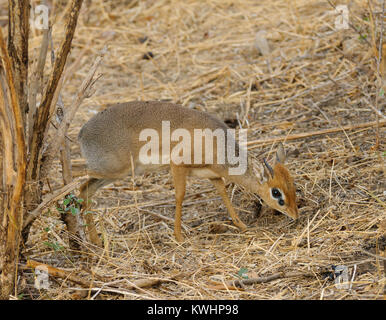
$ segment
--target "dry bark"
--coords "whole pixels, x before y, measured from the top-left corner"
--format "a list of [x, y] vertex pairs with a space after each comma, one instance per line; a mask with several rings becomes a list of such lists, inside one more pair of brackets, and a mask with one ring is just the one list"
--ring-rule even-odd
[[28, 104], [28, 48], [29, 26], [30, 0], [9, 0], [8, 31], [8, 52], [11, 60], [14, 76], [15, 83], [14, 81], [15, 88], [19, 101], [19, 103], [23, 120], [23, 127], [25, 127], [25, 119], [29, 109]]
[[7, 299], [12, 292], [16, 275], [17, 262], [20, 239], [20, 233], [23, 221], [23, 210], [22, 201], [24, 192], [26, 160], [24, 134], [23, 113], [20, 108], [18, 96], [14, 83], [16, 79], [14, 78], [11, 61], [2, 33], [2, 29], [0, 27], [0, 49], [2, 66], [5, 71], [5, 77], [7, 86], [9, 91], [11, 114], [8, 114], [4, 102], [6, 100], [2, 90], [0, 98], [0, 109], [2, 126], [5, 130], [2, 133], [3, 145], [9, 149], [4, 154], [3, 171], [5, 178], [3, 182], [4, 200], [4, 208], [1, 221], [1, 227], [0, 231], [1, 235], [0, 252], [0, 299]]
[[[41, 194], [42, 178], [40, 168], [44, 162], [42, 152], [43, 146], [46, 140], [49, 123], [55, 103], [55, 95], [69, 53], [77, 22], [78, 17], [83, 0], [72, 0], [69, 7], [67, 23], [65, 29], [65, 36], [62, 43], [39, 108], [33, 106], [36, 113], [26, 121], [28, 110], [28, 47], [29, 25], [29, 0], [9, 0], [9, 17], [8, 50], [0, 27], [0, 70], [0, 78], [2, 78], [0, 90], [0, 113], [1, 143], [5, 150], [2, 155], [2, 166], [3, 175], [1, 189], [3, 194], [0, 215], [0, 299], [8, 299], [15, 288], [15, 281], [17, 273], [17, 266], [23, 222], [29, 211], [37, 207], [41, 201]], [[29, 158], [27, 164], [25, 137], [25, 131], [29, 127]], [[28, 236], [30, 224], [23, 231], [22, 236], [25, 241]], [[42, 56], [41, 63], [45, 60]]]

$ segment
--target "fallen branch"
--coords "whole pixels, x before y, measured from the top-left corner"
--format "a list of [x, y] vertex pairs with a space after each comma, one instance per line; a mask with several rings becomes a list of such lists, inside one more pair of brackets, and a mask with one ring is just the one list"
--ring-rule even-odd
[[210, 281], [215, 284], [210, 286], [211, 289], [220, 290], [243, 290], [246, 285], [248, 285], [264, 283], [279, 279], [280, 278], [306, 277], [311, 277], [315, 275], [310, 273], [292, 272], [279, 272], [268, 276], [256, 278], [246, 279], [230, 280], [222, 282], [214, 281]]
[[[126, 278], [124, 279], [128, 286], [126, 284], [125, 289], [131, 290], [135, 289], [151, 287], [163, 283], [177, 280], [185, 277], [189, 277], [194, 273], [192, 272], [188, 273], [184, 272], [179, 272], [171, 275], [167, 278], [154, 278], [140, 279], [132, 281], [130, 281]], [[115, 287], [113, 284], [111, 287]]]
[[[68, 271], [54, 267], [50, 265], [36, 261], [32, 260], [28, 260], [25, 267], [34, 269], [38, 268], [47, 272], [50, 276], [67, 280], [69, 280], [93, 291], [97, 290], [104, 291], [110, 290], [114, 290], [114, 286], [98, 288], [92, 288], [93, 282], [77, 276], [73, 274], [73, 271]], [[166, 282], [173, 281], [179, 278], [186, 276], [186, 273], [178, 273], [167, 279], [158, 278], [142, 279], [131, 281], [125, 280], [129, 285], [124, 288], [126, 290], [136, 290], [140, 289], [154, 286]]]
[[32, 260], [28, 260], [26, 265], [28, 268], [32, 268], [34, 269], [38, 268], [45, 271], [51, 276], [68, 280], [81, 285], [84, 287], [90, 288], [92, 286], [92, 282], [87, 280], [86, 279], [75, 276], [72, 271], [68, 271], [56, 268], [46, 264], [36, 261]]

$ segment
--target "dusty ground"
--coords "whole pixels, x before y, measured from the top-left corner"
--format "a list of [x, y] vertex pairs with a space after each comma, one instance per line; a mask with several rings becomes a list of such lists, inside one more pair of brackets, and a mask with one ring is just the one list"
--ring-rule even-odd
[[[385, 285], [385, 165], [384, 95], [376, 99], [377, 87], [369, 10], [366, 1], [349, 1], [349, 20], [361, 33], [351, 29], [336, 30], [334, 10], [327, 1], [227, 1], [160, 1], [97, 0], [84, 3], [68, 64], [79, 62], [76, 72], [68, 76], [62, 94], [65, 106], [70, 104], [80, 84], [99, 51], [107, 44], [108, 51], [99, 70], [102, 76], [95, 84], [95, 93], [83, 103], [70, 131], [73, 163], [80, 159], [76, 136], [80, 128], [94, 113], [115, 102], [166, 99], [216, 114], [231, 124], [246, 118], [243, 127], [249, 129], [250, 152], [260, 159], [273, 157], [277, 144], [263, 139], [282, 139], [289, 154], [288, 167], [295, 177], [301, 217], [298, 223], [263, 206], [261, 210], [257, 198], [230, 184], [228, 189], [234, 205], [250, 229], [242, 234], [231, 223], [225, 207], [208, 181], [195, 179], [189, 180], [183, 215], [185, 242], [179, 245], [173, 238], [174, 193], [169, 172], [160, 172], [118, 182], [98, 192], [94, 206], [100, 229], [108, 245], [103, 253], [90, 249], [86, 260], [69, 252], [66, 231], [54, 207], [35, 222], [26, 253], [29, 258], [68, 271], [93, 283], [88, 298], [106, 299], [382, 299]], [[71, 299], [80, 297], [79, 283], [51, 277], [49, 289], [36, 290], [32, 270], [25, 270], [19, 282], [20, 294], [27, 299]], [[239, 290], [226, 289], [222, 282], [242, 277], [255, 278], [268, 276], [279, 272], [297, 273], [295, 277], [282, 277], [273, 281], [249, 285]], [[63, 8], [56, 0], [53, 36], [57, 47], [63, 33]], [[139, 290], [130, 290], [130, 283], [138, 279], [164, 279], [160, 285]], [[334, 268], [337, 264], [348, 268], [348, 286], [337, 286], [334, 280]], [[41, 39], [40, 33], [34, 30], [30, 44], [32, 57], [36, 57]], [[379, 149], [376, 149], [376, 124], [362, 127], [356, 125], [376, 121], [376, 110], [380, 110]], [[53, 190], [63, 185], [58, 165], [49, 182]], [[262, 53], [258, 48], [256, 39], [267, 38], [269, 47]], [[373, 1], [375, 13], [381, 11], [377, 1]], [[158, 219], [152, 212], [170, 219]], [[316, 131], [334, 129], [332, 133]]]

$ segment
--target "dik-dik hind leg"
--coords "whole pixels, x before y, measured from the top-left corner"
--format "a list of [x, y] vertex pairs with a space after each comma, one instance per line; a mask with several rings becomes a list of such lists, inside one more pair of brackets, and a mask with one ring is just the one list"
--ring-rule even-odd
[[186, 168], [173, 165], [171, 165], [171, 170], [173, 178], [174, 188], [175, 186], [176, 209], [175, 216], [174, 231], [175, 237], [178, 242], [183, 242], [184, 239], [181, 233], [181, 227], [182, 205], [185, 194], [186, 188], [186, 178], [187, 172]]
[[243, 231], [247, 229], [247, 227], [240, 219], [238, 215], [234, 209], [228, 196], [227, 193], [224, 182], [223, 182], [222, 178], [213, 178], [215, 179], [210, 179], [210, 180], [216, 188], [218, 192], [221, 196], [223, 200], [223, 201], [226, 206], [234, 224], [240, 229]]
[[85, 182], [80, 188], [80, 193], [79, 198], [83, 199], [82, 209], [82, 213], [84, 217], [87, 227], [87, 232], [89, 236], [91, 243], [97, 246], [102, 247], [102, 243], [100, 238], [99, 238], [93, 216], [91, 213], [87, 213], [91, 206], [91, 198], [96, 192], [100, 188], [104, 186], [113, 182], [115, 180], [107, 179], [101, 179], [91, 178]]

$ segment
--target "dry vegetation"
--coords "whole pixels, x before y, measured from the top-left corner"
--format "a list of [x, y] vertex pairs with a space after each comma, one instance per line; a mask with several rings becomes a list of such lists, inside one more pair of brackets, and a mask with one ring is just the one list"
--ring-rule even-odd
[[[69, 132], [74, 163], [79, 163], [80, 155], [76, 137], [82, 123], [111, 103], [140, 99], [147, 100], [169, 99], [184, 105], [212, 112], [232, 124], [238, 118], [249, 131], [250, 151], [259, 158], [273, 156], [276, 145], [271, 139], [284, 139], [289, 156], [289, 167], [295, 177], [301, 217], [298, 223], [259, 204], [258, 198], [230, 184], [229, 192], [241, 218], [250, 228], [242, 234], [231, 223], [225, 208], [211, 184], [204, 180], [189, 179], [183, 214], [185, 242], [178, 245], [173, 236], [174, 193], [170, 174], [163, 172], [130, 178], [109, 186], [98, 192], [94, 206], [99, 225], [107, 245], [102, 253], [92, 247], [81, 256], [68, 250], [68, 235], [54, 206], [35, 222], [20, 265], [24, 270], [19, 282], [19, 292], [27, 299], [73, 299], [81, 297], [107, 299], [382, 299], [385, 285], [386, 206], [384, 169], [385, 155], [385, 97], [376, 98], [377, 91], [376, 66], [371, 41], [371, 26], [367, 1], [350, 1], [350, 22], [360, 30], [362, 37], [353, 29], [335, 31], [333, 9], [327, 1], [279, 0], [265, 2], [252, 0], [170, 1], [93, 0], [84, 3], [78, 24], [68, 65], [78, 63], [74, 73], [69, 75], [62, 91], [64, 105], [70, 103], [99, 51], [107, 44], [108, 50], [99, 71], [103, 76], [95, 83], [95, 93], [84, 102]], [[33, 272], [25, 266], [25, 258], [42, 262], [66, 272], [65, 277], [51, 277], [49, 290], [35, 290]], [[63, 35], [63, 1], [56, 1], [53, 10], [53, 37], [56, 45]], [[332, 278], [335, 265], [346, 265], [349, 271], [350, 289], [338, 289]], [[225, 284], [242, 276], [254, 279], [278, 273], [280, 277], [274, 280], [243, 285], [239, 290]], [[45, 195], [62, 186], [59, 161], [46, 186]], [[41, 41], [41, 33], [33, 29], [30, 44], [30, 57], [36, 57]], [[269, 45], [269, 54], [263, 55], [256, 46], [256, 35], [263, 30]], [[143, 280], [160, 280], [156, 286], [135, 289], [132, 284], [141, 286]], [[379, 109], [379, 150], [376, 150], [376, 117]], [[373, 0], [374, 12], [381, 12], [379, 2]], [[6, 5], [2, 4], [0, 16], [6, 16]], [[368, 122], [374, 122], [368, 126], [358, 126]], [[331, 133], [316, 131], [331, 129]], [[47, 60], [47, 73], [51, 66]]]

